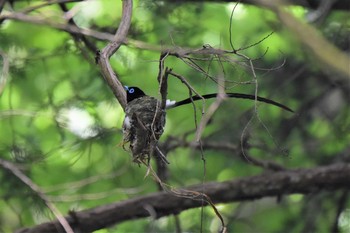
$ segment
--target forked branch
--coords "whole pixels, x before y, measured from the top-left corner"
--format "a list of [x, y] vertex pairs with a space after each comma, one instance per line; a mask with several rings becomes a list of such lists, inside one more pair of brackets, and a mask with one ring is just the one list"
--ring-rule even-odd
[[113, 40], [113, 41], [108, 44], [101, 52], [97, 54], [97, 62], [100, 67], [102, 75], [112, 90], [117, 99], [124, 109], [126, 105], [126, 96], [124, 88], [122, 84], [119, 79], [118, 75], [114, 72], [108, 59], [118, 50], [125, 40], [129, 29], [131, 24], [132, 10], [132, 0], [123, 0], [123, 9], [122, 18], [120, 24]]

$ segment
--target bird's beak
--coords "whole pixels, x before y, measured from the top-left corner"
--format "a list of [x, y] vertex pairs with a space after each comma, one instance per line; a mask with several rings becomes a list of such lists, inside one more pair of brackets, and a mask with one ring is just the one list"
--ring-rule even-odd
[[124, 89], [128, 91], [129, 89], [129, 87], [128, 86], [124, 86]]

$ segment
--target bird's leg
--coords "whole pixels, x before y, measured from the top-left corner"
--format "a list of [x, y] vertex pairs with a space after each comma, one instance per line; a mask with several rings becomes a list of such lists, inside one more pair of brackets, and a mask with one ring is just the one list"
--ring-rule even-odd
[[[122, 140], [124, 141], [118, 143], [117, 145], [118, 147], [122, 147], [124, 149], [122, 150], [129, 151], [127, 150], [129, 149], [125, 148], [125, 145], [129, 143], [130, 142], [126, 140]], [[129, 146], [130, 148], [130, 145]]]

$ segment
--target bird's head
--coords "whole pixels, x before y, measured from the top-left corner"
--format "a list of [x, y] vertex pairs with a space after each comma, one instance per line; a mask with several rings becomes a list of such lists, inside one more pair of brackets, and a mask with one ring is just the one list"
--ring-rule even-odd
[[140, 88], [136, 87], [132, 87], [124, 86], [125, 90], [126, 90], [127, 102], [128, 103], [135, 99], [142, 97], [146, 95]]

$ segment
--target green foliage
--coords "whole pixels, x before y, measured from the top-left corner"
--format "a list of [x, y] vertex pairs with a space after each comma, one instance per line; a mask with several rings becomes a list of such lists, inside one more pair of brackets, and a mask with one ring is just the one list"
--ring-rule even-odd
[[[76, 42], [69, 33], [41, 25], [7, 20], [1, 23], [0, 37], [1, 51], [7, 54], [10, 64], [10, 74], [4, 90], [0, 95], [0, 159], [10, 161], [21, 166], [21, 171], [40, 187], [64, 215], [70, 210], [81, 210], [124, 200], [157, 191], [157, 185], [150, 177], [144, 178], [147, 169], [133, 164], [129, 153], [122, 148], [122, 122], [125, 114], [94, 64], [85, 59], [80, 42]], [[249, 47], [240, 52], [254, 59], [258, 82], [258, 94], [275, 100], [302, 112], [292, 115], [275, 107], [246, 100], [234, 99], [225, 100], [214, 115], [203, 133], [203, 142], [224, 143], [236, 146], [234, 150], [209, 149], [202, 151], [187, 147], [176, 147], [168, 153], [169, 184], [178, 187], [196, 184], [206, 181], [222, 181], [259, 174], [264, 170], [242, 159], [242, 150], [255, 159], [279, 163], [288, 168], [299, 167], [312, 167], [342, 159], [350, 141], [350, 121], [348, 100], [342, 100], [333, 117], [326, 117], [319, 112], [316, 102], [330, 85], [316, 78], [323, 75], [310, 61], [309, 55], [281, 25], [272, 12], [256, 7], [239, 4], [233, 14], [232, 29], [232, 41], [235, 49]], [[230, 50], [229, 19], [234, 5], [213, 3], [162, 4], [156, 1], [138, 1], [134, 7], [134, 13], [129, 38], [160, 46], [188, 47], [198, 49], [205, 45]], [[285, 196], [280, 204], [273, 197], [250, 203], [217, 205], [227, 222], [230, 232], [300, 232], [304, 229], [303, 208], [307, 208], [307, 202], [300, 195]], [[21, 227], [34, 225], [54, 218], [37, 194], [6, 169], [0, 168], [0, 227], [1, 232], [10, 232]], [[125, 45], [111, 59], [111, 63], [124, 84], [139, 86], [148, 94], [159, 97], [157, 80], [159, 52]], [[109, 0], [67, 4], [70, 9], [78, 6], [78, 12], [73, 18], [78, 26], [114, 33], [121, 17], [121, 5]], [[236, 62], [197, 61], [211, 76], [225, 75], [227, 92], [240, 92], [254, 94], [256, 88], [249, 64], [241, 57], [232, 55]], [[202, 118], [203, 105], [206, 111], [215, 100], [206, 100], [204, 106], [202, 102], [168, 111], [166, 130], [161, 141], [161, 145], [173, 136], [180, 140], [194, 141], [196, 127]], [[201, 209], [193, 209], [182, 212], [178, 216], [183, 232], [198, 232], [202, 223], [203, 232], [216, 232], [220, 227], [219, 220], [211, 208], [205, 207], [201, 216]], [[95, 232], [171, 232], [176, 228], [174, 215], [155, 220], [148, 218], [124, 222], [109, 229], [103, 229]], [[217, 92], [217, 83], [177, 58], [168, 57], [165, 64], [187, 79], [196, 90], [202, 94]], [[329, 200], [321, 198], [323, 212], [318, 215], [319, 224], [315, 224], [315, 232], [327, 232], [332, 224], [336, 209]], [[189, 97], [188, 88], [172, 76], [169, 80], [168, 95], [170, 99], [182, 100]], [[334, 24], [349, 26], [349, 22], [342, 13], [334, 13], [322, 27], [328, 36], [336, 32]], [[61, 22], [59, 6], [53, 5], [36, 10], [34, 15], [44, 15], [53, 21]], [[36, 5], [37, 1], [15, 1], [14, 10]], [[107, 42], [89, 38], [101, 50]], [[294, 8], [296, 14], [302, 19], [305, 12], [304, 8]], [[286, 59], [288, 64], [276, 70]], [[294, 76], [297, 69], [303, 76]], [[90, 56], [94, 57], [94, 51], [87, 51]], [[4, 11], [9, 12], [10, 8], [7, 4]], [[350, 228], [344, 224], [343, 232]], [[329, 195], [335, 200], [339, 195]]]

